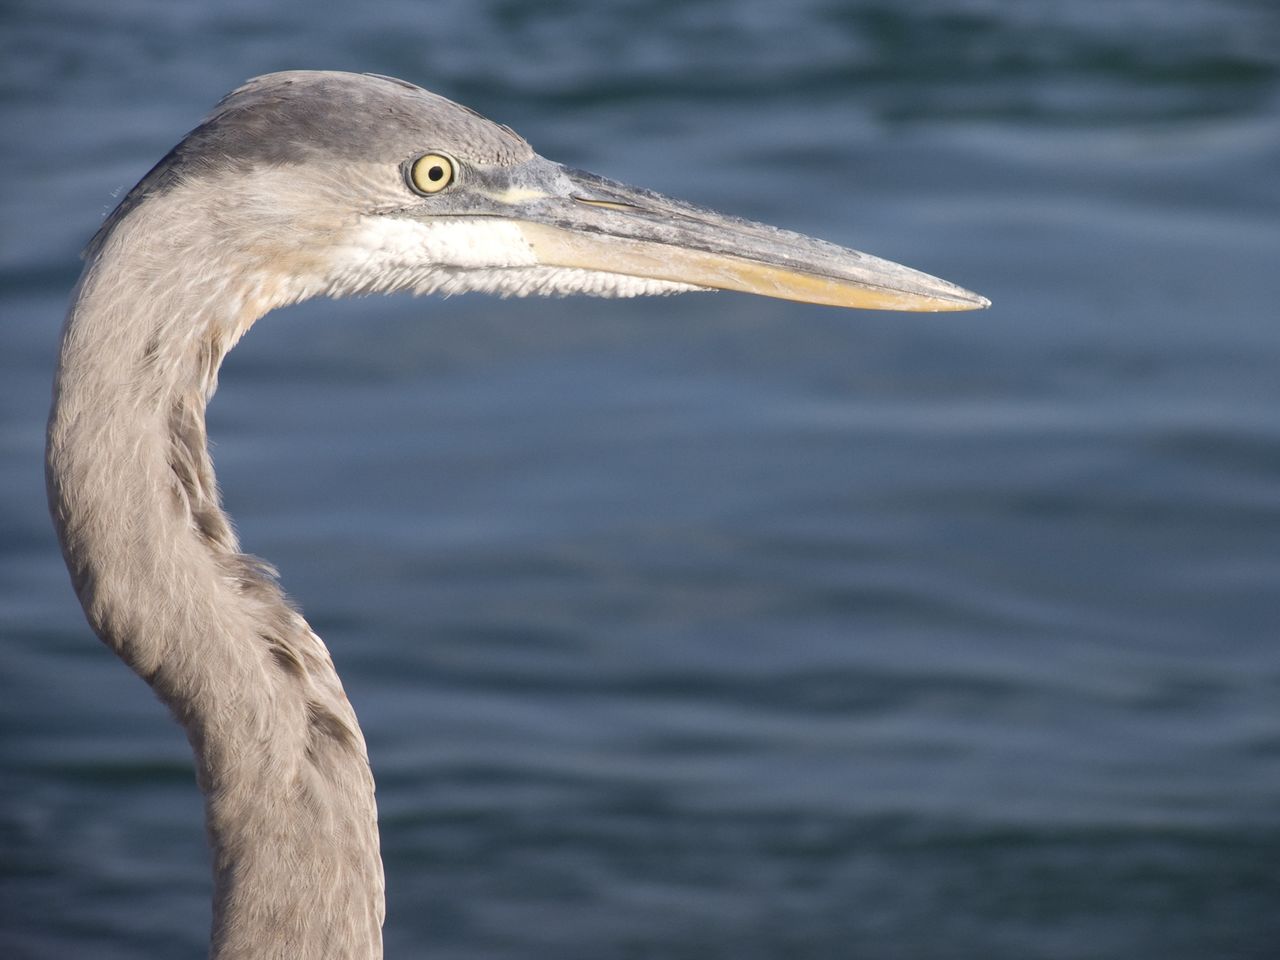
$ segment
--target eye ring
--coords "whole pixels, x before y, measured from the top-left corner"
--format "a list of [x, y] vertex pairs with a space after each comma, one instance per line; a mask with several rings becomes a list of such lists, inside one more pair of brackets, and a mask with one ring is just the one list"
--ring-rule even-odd
[[453, 159], [439, 152], [428, 152], [417, 157], [408, 164], [406, 172], [406, 182], [413, 191], [421, 195], [430, 195], [440, 192], [454, 181], [458, 165]]

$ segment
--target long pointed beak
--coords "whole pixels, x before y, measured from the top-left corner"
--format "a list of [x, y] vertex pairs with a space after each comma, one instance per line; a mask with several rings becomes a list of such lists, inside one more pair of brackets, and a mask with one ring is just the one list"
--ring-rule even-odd
[[582, 172], [561, 168], [570, 183], [568, 194], [534, 201], [519, 218], [520, 228], [541, 264], [608, 272], [840, 307], [911, 311], [953, 311], [986, 308], [991, 301], [953, 284], [902, 265], [782, 229], [729, 216]]

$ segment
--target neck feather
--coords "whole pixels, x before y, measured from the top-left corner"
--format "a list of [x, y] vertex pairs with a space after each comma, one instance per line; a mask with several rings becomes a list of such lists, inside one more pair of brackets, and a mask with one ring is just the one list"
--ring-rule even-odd
[[291, 957], [374, 958], [380, 956], [383, 895], [372, 780], [362, 734], [325, 646], [286, 600], [267, 565], [242, 553], [220, 503], [206, 444], [204, 414], [222, 357], [252, 320], [279, 299], [265, 277], [183, 276], [175, 262], [201, 262], [195, 254], [175, 256], [174, 237], [162, 235], [138, 213], [120, 222], [91, 256], [67, 318], [48, 434], [47, 473], [51, 508], [76, 591], [96, 634], [154, 689], [186, 731], [195, 755], [213, 853], [215, 889], [212, 956], [219, 959]]

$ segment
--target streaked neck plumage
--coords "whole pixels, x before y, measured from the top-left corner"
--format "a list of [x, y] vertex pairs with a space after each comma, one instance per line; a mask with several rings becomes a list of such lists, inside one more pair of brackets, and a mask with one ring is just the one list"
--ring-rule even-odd
[[216, 959], [321, 957], [365, 960], [381, 956], [383, 883], [372, 781], [362, 734], [325, 646], [286, 600], [267, 565], [242, 553], [220, 502], [206, 443], [204, 415], [223, 355], [259, 314], [311, 291], [275, 289], [268, 266], [221, 275], [215, 265], [231, 259], [213, 254], [219, 230], [196, 215], [169, 216], [160, 197], [123, 219], [93, 248], [67, 317], [48, 433], [47, 476], [51, 508], [76, 591], [98, 636], [153, 688], [184, 728], [194, 750], [213, 854], [215, 890], [212, 953]]

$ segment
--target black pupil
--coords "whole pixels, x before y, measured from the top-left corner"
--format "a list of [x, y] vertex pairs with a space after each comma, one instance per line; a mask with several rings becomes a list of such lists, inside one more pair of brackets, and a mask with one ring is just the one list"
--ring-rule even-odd
[[434, 182], [441, 180], [444, 176], [444, 170], [442, 166], [438, 165], [434, 165], [428, 169], [428, 179]]

